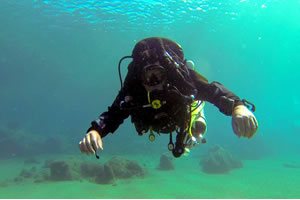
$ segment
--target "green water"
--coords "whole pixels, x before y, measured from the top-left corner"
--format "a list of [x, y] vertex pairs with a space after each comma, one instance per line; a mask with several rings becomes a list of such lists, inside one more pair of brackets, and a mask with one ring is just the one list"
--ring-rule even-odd
[[[0, 4], [0, 150], [1, 171], [0, 198], [180, 198], [299, 198], [300, 168], [283, 168], [284, 163], [294, 163], [300, 166], [300, 97], [299, 93], [300, 63], [299, 55], [300, 47], [300, 0], [226, 0], [138, 1], [114, 1], [20, 0], [2, 0]], [[232, 131], [230, 118], [220, 113], [217, 108], [207, 103], [205, 108], [208, 127], [207, 144], [195, 149], [189, 157], [176, 160], [177, 169], [169, 173], [156, 172], [155, 167], [161, 154], [166, 152], [167, 136], [161, 136], [152, 144], [144, 137], [138, 137], [129, 119], [115, 133], [104, 139], [105, 150], [101, 153], [105, 159], [115, 154], [151, 163], [148, 167], [150, 175], [144, 178], [121, 182], [114, 186], [101, 185], [84, 181], [37, 183], [28, 182], [15, 183], [11, 181], [24, 166], [23, 161], [29, 157], [36, 157], [43, 161], [49, 157], [75, 156], [77, 160], [82, 160], [77, 144], [84, 135], [90, 123], [112, 103], [120, 87], [116, 64], [123, 55], [130, 55], [133, 47], [137, 41], [149, 36], [160, 36], [167, 37], [180, 43], [184, 50], [186, 58], [194, 61], [198, 70], [211, 81], [219, 81], [236, 94], [253, 102], [257, 108], [255, 114], [259, 122], [259, 130], [252, 140], [237, 138]], [[244, 161], [244, 167], [227, 175], [218, 176], [205, 174], [200, 170], [199, 161], [203, 153], [211, 146], [219, 144]], [[162, 176], [165, 187], [150, 188], [162, 182]], [[89, 187], [99, 191], [92, 193], [87, 192]], [[84, 157], [89, 162], [94, 161], [94, 157], [89, 158]], [[182, 166], [189, 166], [190, 171], [184, 170]], [[121, 72], [126, 75], [126, 65]], [[229, 187], [228, 182], [235, 186]], [[62, 189], [55, 193], [56, 188]], [[18, 191], [28, 191], [23, 194]]]

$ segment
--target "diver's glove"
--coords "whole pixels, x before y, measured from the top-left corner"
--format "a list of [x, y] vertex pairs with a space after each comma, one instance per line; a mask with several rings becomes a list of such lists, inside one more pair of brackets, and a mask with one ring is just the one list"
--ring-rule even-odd
[[250, 138], [254, 135], [257, 130], [258, 126], [258, 123], [254, 115], [246, 106], [242, 105], [239, 105], [235, 107], [232, 114], [232, 126], [235, 133], [238, 137], [245, 137]]
[[96, 154], [96, 151], [99, 149], [103, 150], [103, 145], [101, 137], [99, 133], [95, 130], [90, 130], [85, 136], [79, 143], [79, 147], [82, 153], [91, 154]]

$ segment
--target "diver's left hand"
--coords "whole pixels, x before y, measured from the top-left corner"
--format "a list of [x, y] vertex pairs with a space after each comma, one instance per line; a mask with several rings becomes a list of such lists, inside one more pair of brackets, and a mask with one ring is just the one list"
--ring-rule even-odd
[[238, 137], [244, 137], [251, 138], [256, 132], [258, 127], [258, 123], [254, 115], [246, 106], [242, 105], [239, 105], [235, 107], [232, 114], [232, 126], [235, 133]]

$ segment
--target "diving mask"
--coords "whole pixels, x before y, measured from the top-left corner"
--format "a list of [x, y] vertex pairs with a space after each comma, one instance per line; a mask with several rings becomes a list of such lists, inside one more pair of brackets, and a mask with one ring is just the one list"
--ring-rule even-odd
[[152, 64], [144, 67], [143, 72], [142, 78], [143, 84], [145, 87], [147, 91], [158, 90], [162, 90], [164, 85], [166, 81], [166, 71], [164, 67], [160, 65], [156, 64]]

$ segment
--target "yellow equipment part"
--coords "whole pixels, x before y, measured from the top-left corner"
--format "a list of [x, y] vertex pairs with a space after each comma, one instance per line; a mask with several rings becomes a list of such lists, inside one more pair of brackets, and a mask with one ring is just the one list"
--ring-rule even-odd
[[[205, 119], [204, 112], [204, 110], [205, 102], [201, 102], [202, 101], [195, 100], [191, 105], [191, 111], [192, 109], [190, 124], [189, 123], [189, 128], [188, 132], [191, 137], [195, 134], [192, 133], [192, 128], [194, 123], [200, 118], [201, 118]], [[202, 104], [199, 107], [200, 102]]]

